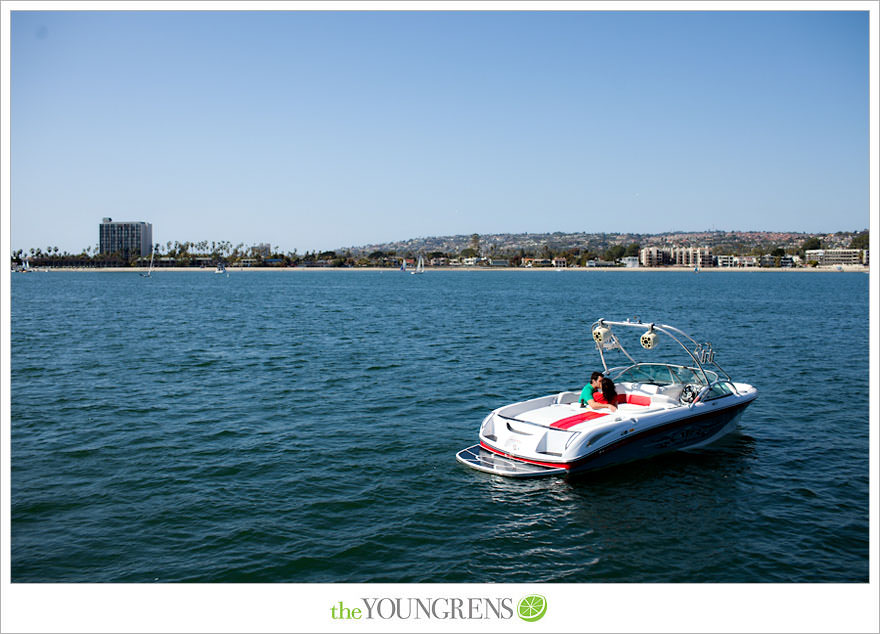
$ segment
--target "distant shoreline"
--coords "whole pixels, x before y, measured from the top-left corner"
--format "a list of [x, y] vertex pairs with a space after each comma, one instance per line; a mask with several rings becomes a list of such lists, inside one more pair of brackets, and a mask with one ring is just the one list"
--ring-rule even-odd
[[[533, 273], [562, 272], [566, 273], [595, 272], [694, 272], [692, 267], [572, 267], [559, 270], [552, 267], [525, 268], [521, 267], [426, 267], [425, 272], [448, 272], [516, 271]], [[792, 268], [728, 267], [716, 267], [700, 269], [699, 273], [737, 272], [752, 273], [781, 272], [792, 273], [814, 273], [869, 272], [870, 267], [859, 265], [850, 265], [839, 268], [835, 266]], [[364, 271], [400, 273], [398, 268], [368, 267], [227, 267], [228, 273], [269, 272], [287, 273], [310, 272], [352, 271]], [[147, 273], [148, 267], [70, 268], [43, 268], [36, 272], [73, 272]], [[195, 272], [215, 275], [215, 270], [211, 268], [177, 267], [164, 267], [153, 270], [153, 274], [161, 274], [165, 272]]]

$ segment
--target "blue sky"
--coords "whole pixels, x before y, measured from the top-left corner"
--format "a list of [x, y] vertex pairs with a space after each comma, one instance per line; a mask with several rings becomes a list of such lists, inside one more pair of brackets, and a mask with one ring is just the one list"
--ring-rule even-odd
[[178, 12], [23, 12], [11, 14], [11, 248], [56, 246], [74, 252], [96, 243], [100, 218], [152, 221], [156, 240], [264, 242], [301, 252], [424, 236], [479, 233], [576, 231], [639, 232], [724, 230], [853, 231], [869, 226], [869, 89], [867, 12]]

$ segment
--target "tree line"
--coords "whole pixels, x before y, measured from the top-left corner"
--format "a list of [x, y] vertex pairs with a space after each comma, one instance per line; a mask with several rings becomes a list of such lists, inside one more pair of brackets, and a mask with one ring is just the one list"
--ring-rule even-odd
[[[467, 258], [480, 258], [505, 259], [510, 266], [520, 266], [526, 258], [554, 259], [563, 257], [568, 265], [586, 266], [588, 262], [599, 261], [614, 263], [625, 257], [638, 257], [642, 245], [634, 242], [628, 245], [614, 245], [604, 249], [594, 248], [554, 248], [546, 244], [538, 249], [508, 248], [482, 245], [478, 234], [472, 234], [467, 247], [458, 252], [433, 251], [427, 252], [409, 249], [391, 250], [376, 250], [369, 253], [362, 253], [348, 249], [341, 251], [309, 251], [301, 255], [296, 250], [284, 252], [276, 245], [247, 246], [226, 241], [170, 241], [153, 245], [153, 255], [157, 266], [203, 266], [210, 264], [273, 266], [397, 267], [402, 259], [414, 260], [421, 255], [429, 260], [461, 261]], [[56, 246], [48, 246], [45, 250], [41, 247], [15, 250], [11, 255], [12, 263], [19, 266], [27, 259], [32, 266], [110, 267], [142, 266], [150, 259], [139, 254], [113, 253], [100, 253], [97, 246], [85, 247], [78, 255], [62, 251]], [[810, 237], [799, 246], [782, 247], [769, 244], [753, 244], [735, 243], [716, 245], [711, 248], [713, 255], [769, 255], [777, 258], [787, 255], [799, 255], [803, 258], [806, 250], [826, 248], [819, 238]], [[868, 249], [869, 233], [866, 229], [852, 238], [849, 248]]]

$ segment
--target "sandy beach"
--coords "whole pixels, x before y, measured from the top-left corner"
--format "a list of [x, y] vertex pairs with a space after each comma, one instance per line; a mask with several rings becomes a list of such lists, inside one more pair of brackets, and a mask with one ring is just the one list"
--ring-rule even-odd
[[[582, 273], [610, 272], [619, 273], [658, 272], [694, 272], [691, 267], [637, 267], [633, 268], [621, 267], [572, 267], [561, 269], [549, 267], [532, 268], [514, 267], [447, 267], [426, 267], [426, 272], [446, 272], [517, 271], [525, 273]], [[869, 266], [834, 266], [797, 268], [717, 267], [700, 269], [699, 273], [737, 272], [750, 273], [782, 272], [789, 273], [869, 273]], [[374, 271], [394, 273], [401, 272], [396, 268], [368, 267], [227, 267], [229, 273], [267, 272], [289, 273], [347, 271]], [[39, 269], [40, 272], [100, 272], [123, 273], [147, 273], [148, 267], [88, 268], [70, 267], [72, 268], [53, 268]], [[165, 272], [196, 272], [208, 274], [215, 274], [215, 268], [178, 267], [153, 269], [153, 274], [161, 274]]]

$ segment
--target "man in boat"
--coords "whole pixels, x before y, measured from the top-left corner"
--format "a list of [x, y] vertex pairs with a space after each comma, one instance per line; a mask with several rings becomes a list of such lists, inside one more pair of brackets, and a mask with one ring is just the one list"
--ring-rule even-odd
[[605, 408], [609, 409], [614, 413], [617, 409], [617, 393], [613, 381], [609, 378], [603, 376], [600, 380], [601, 389], [595, 392], [592, 399], [587, 402], [591, 409], [601, 409]]
[[580, 404], [582, 408], [586, 407], [589, 401], [593, 400], [593, 396], [594, 392], [601, 391], [601, 381], [603, 377], [603, 373], [594, 371], [591, 375], [590, 382], [584, 387], [580, 396]]

